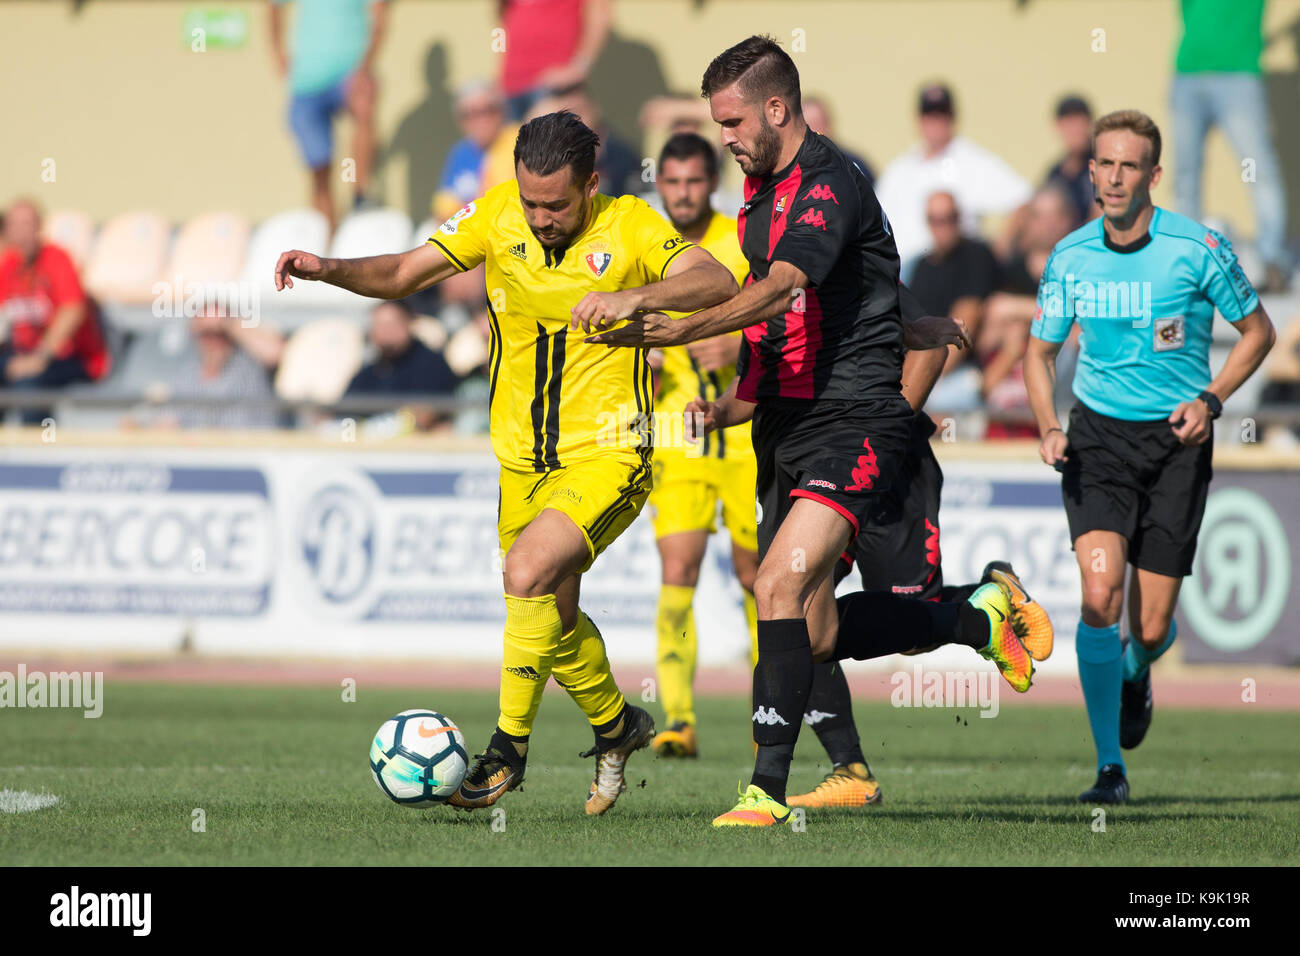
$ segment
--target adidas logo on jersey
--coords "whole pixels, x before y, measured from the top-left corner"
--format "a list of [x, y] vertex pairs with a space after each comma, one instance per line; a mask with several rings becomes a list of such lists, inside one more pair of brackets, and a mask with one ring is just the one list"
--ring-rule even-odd
[[837, 715], [833, 713], [823, 712], [815, 709], [804, 714], [804, 721], [810, 726], [814, 726], [823, 720], [836, 717]]
[[770, 707], [766, 709], [761, 705], [752, 717], [752, 721], [761, 724], [770, 726], [779, 724], [783, 726], [789, 726], [788, 722], [777, 713], [774, 707]]
[[512, 255], [521, 260], [526, 261], [527, 259], [526, 242], [521, 242], [510, 247], [508, 251]]

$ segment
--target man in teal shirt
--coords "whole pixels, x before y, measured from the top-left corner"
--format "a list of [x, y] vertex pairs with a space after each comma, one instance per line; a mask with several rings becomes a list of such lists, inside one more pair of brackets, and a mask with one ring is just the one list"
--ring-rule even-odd
[[1283, 292], [1289, 285], [1289, 263], [1286, 248], [1287, 202], [1282, 174], [1270, 132], [1267, 93], [1261, 75], [1260, 58], [1263, 47], [1262, 22], [1266, 0], [1180, 0], [1184, 31], [1177, 53], [1175, 75], [1170, 93], [1175, 128], [1176, 202], [1181, 213], [1198, 222], [1201, 215], [1201, 182], [1204, 141], [1211, 127], [1220, 126], [1243, 163], [1251, 163], [1250, 191], [1256, 214], [1257, 243], [1264, 266], [1264, 281], [1256, 285], [1259, 292]]
[[313, 205], [326, 216], [332, 231], [336, 218], [330, 191], [333, 149], [332, 120], [338, 111], [346, 107], [354, 122], [353, 169], [357, 203], [364, 201], [369, 189], [374, 157], [374, 106], [377, 92], [373, 64], [383, 34], [387, 8], [385, 0], [297, 0], [289, 53], [285, 48], [283, 12], [291, 0], [271, 0], [270, 15], [272, 47], [281, 75], [288, 78], [290, 89], [290, 124], [311, 174]]
[[[1169, 648], [1176, 635], [1173, 616], [1182, 578], [1191, 572], [1211, 474], [1212, 424], [1226, 399], [1259, 367], [1275, 338], [1272, 325], [1225, 238], [1195, 221], [1153, 205], [1149, 191], [1160, 181], [1160, 132], [1149, 117], [1136, 111], [1122, 111], [1101, 117], [1094, 126], [1091, 174], [1103, 215], [1062, 239], [1055, 247], [1040, 282], [1038, 305], [1024, 362], [1024, 378], [1041, 437], [1040, 457], [1063, 472], [1063, 499], [1082, 584], [1081, 614], [1076, 633], [1078, 670], [1097, 755], [1098, 779], [1079, 799], [1091, 803], [1123, 803], [1130, 788], [1120, 749], [1139, 745], [1153, 716], [1149, 665]], [[1053, 402], [1056, 354], [1076, 321], [1082, 329], [1068, 434], [1061, 428]], [[1241, 334], [1216, 375], [1209, 366], [1211, 327], [1216, 310]], [[1129, 640], [1121, 643], [1119, 621], [1128, 582]]]

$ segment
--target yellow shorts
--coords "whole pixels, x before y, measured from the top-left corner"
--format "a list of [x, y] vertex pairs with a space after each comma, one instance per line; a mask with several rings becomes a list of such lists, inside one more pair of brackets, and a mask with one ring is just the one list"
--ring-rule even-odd
[[652, 485], [651, 469], [638, 453], [612, 453], [600, 458], [579, 462], [542, 474], [501, 469], [498, 530], [501, 553], [507, 554], [524, 529], [546, 508], [557, 510], [569, 517], [584, 533], [590, 556], [579, 572], [587, 571], [594, 561], [636, 518], [646, 501]]
[[734, 543], [747, 550], [758, 551], [756, 508], [756, 458], [749, 456], [724, 459], [688, 456], [676, 450], [657, 449], [654, 461], [654, 490], [650, 498], [651, 516], [657, 538], [689, 531], [715, 532], [718, 501], [722, 503], [723, 521]]

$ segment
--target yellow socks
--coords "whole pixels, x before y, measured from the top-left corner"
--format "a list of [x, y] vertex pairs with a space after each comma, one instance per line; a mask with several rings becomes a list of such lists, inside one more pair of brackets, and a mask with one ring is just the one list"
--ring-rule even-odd
[[514, 737], [527, 737], [540, 704], [543, 692], [555, 664], [561, 641], [562, 626], [554, 594], [527, 599], [506, 595], [507, 618], [506, 622], [500, 692], [500, 716], [498, 725], [503, 732]]
[[565, 689], [593, 726], [598, 727], [616, 719], [626, 702], [612, 675], [603, 639], [595, 625], [585, 613], [579, 610], [577, 623], [574, 629], [562, 638], [550, 672], [559, 685]]
[[660, 700], [664, 708], [668, 725], [682, 721], [694, 726], [695, 720], [693, 709], [693, 682], [697, 658], [697, 638], [692, 610], [694, 588], [665, 584], [661, 586], [657, 616], [657, 669]]
[[751, 592], [742, 590], [744, 602], [744, 613], [749, 631], [751, 650], [751, 667], [757, 667], [758, 659], [758, 623], [756, 601], [755, 597]]

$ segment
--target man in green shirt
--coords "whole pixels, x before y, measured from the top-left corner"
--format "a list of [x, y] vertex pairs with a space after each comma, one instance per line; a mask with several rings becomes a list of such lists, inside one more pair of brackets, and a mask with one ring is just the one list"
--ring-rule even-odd
[[1266, 89], [1261, 76], [1260, 59], [1263, 46], [1262, 22], [1266, 0], [1180, 0], [1184, 30], [1177, 54], [1171, 101], [1175, 128], [1176, 200], [1180, 212], [1194, 220], [1201, 221], [1201, 180], [1204, 140], [1212, 125], [1220, 126], [1243, 161], [1252, 160], [1254, 178], [1250, 190], [1257, 218], [1257, 244], [1266, 270], [1262, 281], [1255, 284], [1258, 292], [1282, 292], [1290, 285], [1286, 246], [1286, 198], [1282, 174], [1271, 136]]
[[288, 79], [290, 90], [290, 124], [312, 177], [313, 205], [325, 215], [332, 230], [336, 220], [330, 189], [332, 178], [332, 122], [336, 112], [346, 108], [354, 122], [354, 144], [351, 152], [357, 204], [363, 201], [369, 189], [374, 153], [373, 119], [376, 89], [373, 65], [383, 33], [387, 5], [385, 0], [297, 0], [290, 45], [286, 52], [283, 12], [291, 0], [270, 0], [271, 45], [280, 74]]

